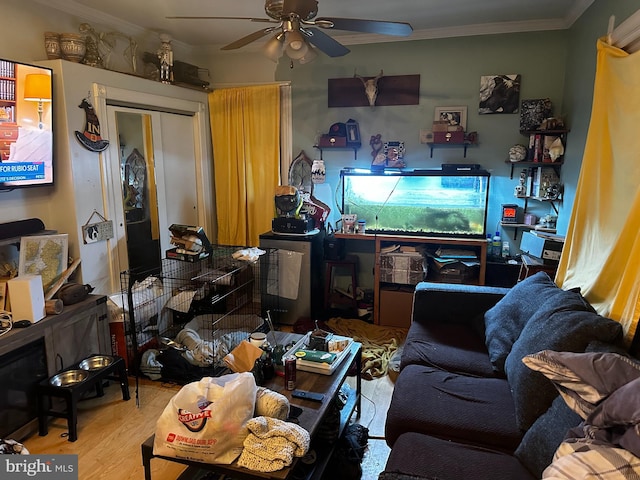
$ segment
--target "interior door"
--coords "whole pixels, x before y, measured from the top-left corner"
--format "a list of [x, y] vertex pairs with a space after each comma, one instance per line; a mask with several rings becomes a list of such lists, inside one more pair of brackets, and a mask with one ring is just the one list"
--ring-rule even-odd
[[114, 208], [116, 247], [120, 270], [143, 271], [157, 269], [167, 249], [171, 248], [169, 230], [170, 224], [177, 223], [197, 225], [198, 221], [197, 189], [194, 144], [193, 119], [188, 115], [154, 111], [114, 105], [107, 105], [107, 117], [109, 131], [117, 133], [117, 141], [110, 145], [111, 156], [110, 174]]
[[199, 225], [198, 209], [194, 138], [193, 123], [191, 117], [186, 115], [169, 113], [161, 113], [160, 118], [160, 133], [162, 140], [162, 164], [164, 203], [161, 217], [166, 223], [160, 225], [163, 252], [171, 248], [168, 227], [172, 224]]

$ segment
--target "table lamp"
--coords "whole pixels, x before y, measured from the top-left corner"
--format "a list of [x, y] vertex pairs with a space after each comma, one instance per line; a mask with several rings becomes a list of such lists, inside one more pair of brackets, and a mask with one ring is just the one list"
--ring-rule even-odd
[[51, 76], [44, 74], [29, 74], [25, 77], [24, 100], [38, 102], [38, 113], [39, 121], [38, 125], [39, 129], [43, 129], [44, 125], [42, 121], [44, 108], [42, 103], [51, 101]]

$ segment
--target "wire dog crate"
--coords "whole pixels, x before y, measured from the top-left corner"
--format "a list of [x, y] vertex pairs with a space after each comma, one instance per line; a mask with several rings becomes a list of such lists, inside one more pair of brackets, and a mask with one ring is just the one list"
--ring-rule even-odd
[[143, 272], [126, 271], [121, 273], [121, 301], [129, 372], [181, 383], [186, 383], [207, 376], [219, 375], [226, 369], [223, 357], [252, 332], [268, 330], [267, 311], [277, 309], [272, 296], [263, 295], [263, 290], [278, 291], [277, 256], [263, 249], [259, 258], [246, 247], [215, 245], [209, 257], [193, 262], [164, 258], [159, 268]]

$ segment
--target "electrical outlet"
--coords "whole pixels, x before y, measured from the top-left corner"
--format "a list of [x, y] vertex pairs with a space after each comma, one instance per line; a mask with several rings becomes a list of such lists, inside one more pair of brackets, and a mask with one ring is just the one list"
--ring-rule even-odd
[[421, 128], [420, 133], [420, 143], [423, 144], [433, 142], [433, 132], [428, 130], [422, 130]]

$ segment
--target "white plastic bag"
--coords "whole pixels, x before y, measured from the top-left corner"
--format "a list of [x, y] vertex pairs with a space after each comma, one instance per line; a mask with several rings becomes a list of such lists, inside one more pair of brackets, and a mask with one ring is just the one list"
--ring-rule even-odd
[[243, 442], [248, 434], [246, 423], [254, 415], [257, 387], [252, 373], [246, 372], [214, 377], [206, 377], [197, 382], [185, 385], [169, 402], [157, 422], [154, 443], [154, 454], [208, 463], [230, 464], [239, 456], [243, 448]]

